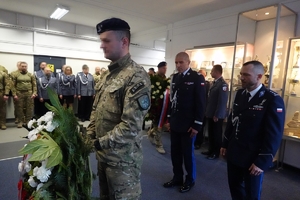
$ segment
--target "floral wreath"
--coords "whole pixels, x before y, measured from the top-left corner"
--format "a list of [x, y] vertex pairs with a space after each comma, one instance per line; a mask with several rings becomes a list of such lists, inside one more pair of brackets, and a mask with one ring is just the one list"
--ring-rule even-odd
[[63, 200], [68, 199], [91, 199], [91, 191], [93, 174], [91, 172], [89, 161], [89, 155], [93, 150], [92, 144], [88, 136], [80, 133], [79, 124], [72, 110], [68, 109], [62, 107], [59, 101], [56, 93], [52, 90], [48, 88], [48, 92], [52, 106], [48, 104], [45, 105], [50, 111], [38, 119], [32, 119], [27, 125], [29, 143], [24, 146], [19, 152], [23, 156], [23, 160], [19, 163], [18, 168], [21, 176], [18, 186], [19, 193], [18, 196], [19, 200], [36, 199], [42, 199], [49, 200], [59, 199]]

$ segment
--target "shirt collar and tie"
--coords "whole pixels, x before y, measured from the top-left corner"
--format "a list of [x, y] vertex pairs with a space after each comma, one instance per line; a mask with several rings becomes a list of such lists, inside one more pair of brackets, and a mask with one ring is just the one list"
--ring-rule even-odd
[[256, 94], [260, 89], [261, 89], [262, 85], [261, 83], [257, 88], [251, 91], [252, 92], [247, 91], [247, 89], [245, 89], [246, 95], [248, 95], [248, 99], [249, 97], [248, 101], [250, 101]]

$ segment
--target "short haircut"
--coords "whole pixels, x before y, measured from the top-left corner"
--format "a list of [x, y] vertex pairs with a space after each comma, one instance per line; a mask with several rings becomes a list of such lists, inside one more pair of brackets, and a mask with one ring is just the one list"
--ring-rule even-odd
[[221, 65], [217, 64], [218, 65], [214, 65], [213, 68], [221, 74], [223, 73], [223, 69]]
[[254, 67], [253, 66], [254, 71], [258, 74], [264, 74], [265, 72], [263, 64], [261, 62], [254, 60], [253, 61], [249, 61], [243, 64], [243, 66], [249, 65], [253, 65]]
[[164, 60], [163, 62], [160, 62], [157, 66], [158, 68], [162, 67], [167, 66], [167, 64]]
[[85, 63], [82, 67], [82, 69], [89, 69], [89, 68]]
[[149, 71], [151, 71], [155, 72], [154, 68], [149, 68]]
[[43, 61], [39, 63], [39, 65], [40, 67], [42, 63], [48, 64], [44, 61]]
[[129, 30], [117, 30], [119, 31], [114, 31], [118, 39], [120, 40], [125, 37], [128, 38], [129, 42], [130, 45], [131, 38], [131, 34]]
[[27, 63], [22, 61], [21, 63], [20, 61], [20, 66], [23, 64], [29, 65]]

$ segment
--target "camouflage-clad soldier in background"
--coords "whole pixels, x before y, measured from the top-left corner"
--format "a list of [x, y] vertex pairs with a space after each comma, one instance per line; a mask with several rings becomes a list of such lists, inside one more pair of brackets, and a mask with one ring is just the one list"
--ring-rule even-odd
[[[29, 122], [33, 115], [33, 100], [37, 95], [37, 89], [35, 76], [28, 72], [27, 69], [27, 63], [25, 62], [21, 62], [20, 65], [21, 70], [13, 79], [13, 88], [12, 92], [14, 97], [14, 99], [18, 101], [18, 105], [17, 109], [18, 119], [20, 120], [18, 124], [18, 128], [21, 128], [24, 122], [26, 124]], [[25, 115], [25, 118], [23, 122], [21, 120]]]
[[101, 44], [105, 57], [113, 62], [108, 66], [109, 71], [104, 75], [102, 81], [96, 85], [96, 94], [91, 117], [91, 121], [87, 129], [87, 133], [94, 139], [94, 145], [97, 150], [96, 154], [98, 162], [98, 170], [100, 190], [100, 199], [104, 200], [109, 199], [140, 199], [141, 195], [140, 175], [143, 156], [141, 143], [142, 137], [141, 131], [144, 118], [150, 106], [150, 80], [145, 70], [131, 59], [129, 52], [130, 36], [130, 28], [127, 22], [117, 18], [112, 18], [103, 21], [97, 25], [97, 31], [100, 36]]
[[8, 74], [8, 71], [4, 66], [0, 65], [0, 71], [4, 72], [4, 73]]
[[93, 74], [95, 86], [98, 82], [100, 82], [101, 71], [100, 67], [96, 67], [95, 70], [95, 74]]
[[[20, 66], [21, 61], [17, 62], [17, 70], [14, 71], [10, 73], [10, 76], [11, 80], [14, 80], [17, 74], [19, 74], [21, 70], [21, 64]], [[14, 105], [14, 112], [15, 120], [15, 124], [18, 124], [19, 122], [17, 111], [18, 103], [19, 102], [15, 99], [13, 99]], [[22, 117], [21, 122], [24, 118], [24, 115], [23, 118]], [[11, 87], [11, 93], [12, 91], [13, 87], [12, 89]]]
[[9, 76], [9, 75], [4, 72], [0, 71], [0, 128], [3, 130], [7, 129], [6, 128], [6, 102], [8, 98], [10, 89], [11, 83]]

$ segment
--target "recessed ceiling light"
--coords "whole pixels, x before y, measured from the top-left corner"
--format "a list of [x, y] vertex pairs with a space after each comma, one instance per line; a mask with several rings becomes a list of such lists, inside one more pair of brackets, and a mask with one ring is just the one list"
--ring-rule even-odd
[[60, 19], [66, 14], [69, 12], [69, 8], [65, 7], [67, 6], [57, 5], [56, 9], [54, 10], [50, 16], [50, 18], [59, 20]]
[[271, 13], [267, 12], [266, 11], [265, 15], [269, 15]]

